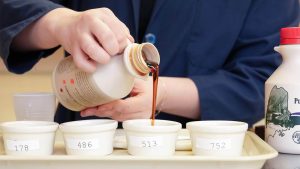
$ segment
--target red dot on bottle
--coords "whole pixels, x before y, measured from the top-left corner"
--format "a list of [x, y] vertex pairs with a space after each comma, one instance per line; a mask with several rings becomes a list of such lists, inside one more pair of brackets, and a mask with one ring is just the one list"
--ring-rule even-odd
[[70, 83], [73, 84], [75, 83], [74, 79], [70, 79]]
[[63, 80], [63, 84], [66, 84], [66, 80]]

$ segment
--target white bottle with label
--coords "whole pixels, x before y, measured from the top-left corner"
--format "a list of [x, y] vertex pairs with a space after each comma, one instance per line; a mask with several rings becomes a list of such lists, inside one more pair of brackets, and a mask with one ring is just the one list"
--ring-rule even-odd
[[280, 46], [273, 48], [282, 55], [283, 61], [281, 65], [278, 68], [265, 83], [265, 107], [266, 121], [265, 140], [278, 151], [282, 153], [300, 154], [300, 28], [296, 27], [289, 28], [282, 28], [280, 34]]
[[127, 96], [133, 88], [135, 78], [139, 78], [146, 79], [151, 71], [146, 62], [147, 61], [154, 63], [159, 64], [160, 60], [159, 54], [155, 46], [151, 43], [135, 44], [135, 43], [127, 46], [122, 55], [112, 56], [109, 64], [99, 64], [95, 72], [90, 74], [82, 71], [75, 66], [71, 56], [63, 59], [56, 67], [53, 73], [53, 85], [54, 91], [60, 103], [70, 110], [76, 111], [80, 111], [86, 108], [104, 104]]

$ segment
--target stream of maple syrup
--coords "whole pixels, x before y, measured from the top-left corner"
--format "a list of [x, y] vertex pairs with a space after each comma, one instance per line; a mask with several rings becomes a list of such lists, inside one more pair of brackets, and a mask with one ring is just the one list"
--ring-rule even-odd
[[153, 78], [153, 91], [152, 106], [151, 123], [152, 126], [154, 126], [155, 122], [156, 103], [157, 93], [158, 82], [159, 72], [159, 65], [156, 63], [151, 62], [147, 62], [147, 64], [151, 71]]

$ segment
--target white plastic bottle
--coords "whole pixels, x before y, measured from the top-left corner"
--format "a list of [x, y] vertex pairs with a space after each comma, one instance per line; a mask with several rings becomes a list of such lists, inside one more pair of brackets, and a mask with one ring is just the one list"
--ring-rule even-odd
[[147, 61], [159, 64], [160, 60], [159, 54], [155, 46], [150, 43], [136, 44], [135, 43], [127, 46], [122, 55], [112, 56], [109, 64], [99, 64], [95, 72], [90, 74], [82, 71], [75, 66], [71, 56], [63, 59], [56, 67], [53, 73], [53, 88], [60, 103], [70, 110], [80, 111], [86, 108], [99, 105], [125, 97], [129, 94], [133, 87], [135, 78], [139, 78], [146, 79], [151, 71], [146, 62]]
[[296, 27], [292, 27], [288, 28], [282, 28], [280, 34], [280, 46], [273, 48], [282, 55], [283, 61], [281, 65], [278, 68], [265, 83], [265, 103], [266, 123], [265, 140], [278, 151], [283, 153], [300, 154], [300, 28]]

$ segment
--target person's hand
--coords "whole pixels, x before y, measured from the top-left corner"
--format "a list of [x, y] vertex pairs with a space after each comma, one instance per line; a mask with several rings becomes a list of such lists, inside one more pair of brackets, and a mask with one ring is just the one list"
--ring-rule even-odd
[[[109, 117], [118, 121], [122, 121], [132, 119], [150, 118], [151, 117], [152, 109], [152, 90], [153, 92], [152, 83], [153, 85], [152, 77], [148, 77], [147, 81], [136, 79], [134, 87], [129, 97], [123, 100], [118, 100], [105, 104], [95, 107], [86, 109], [81, 112], [81, 116], [85, 117], [88, 116]], [[161, 92], [158, 87], [157, 104], [158, 106], [162, 98], [161, 97]]]
[[104, 8], [93, 9], [81, 12], [78, 12], [64, 8], [60, 8], [49, 12], [46, 17], [51, 25], [49, 25], [49, 31], [55, 40], [69, 53], [73, 56], [74, 63], [81, 69], [87, 72], [93, 72], [96, 68], [96, 63], [100, 63], [104, 64], [108, 62], [111, 56], [115, 55], [123, 51], [128, 44], [128, 40], [132, 42], [134, 41], [126, 25], [119, 20], [110, 9]]

